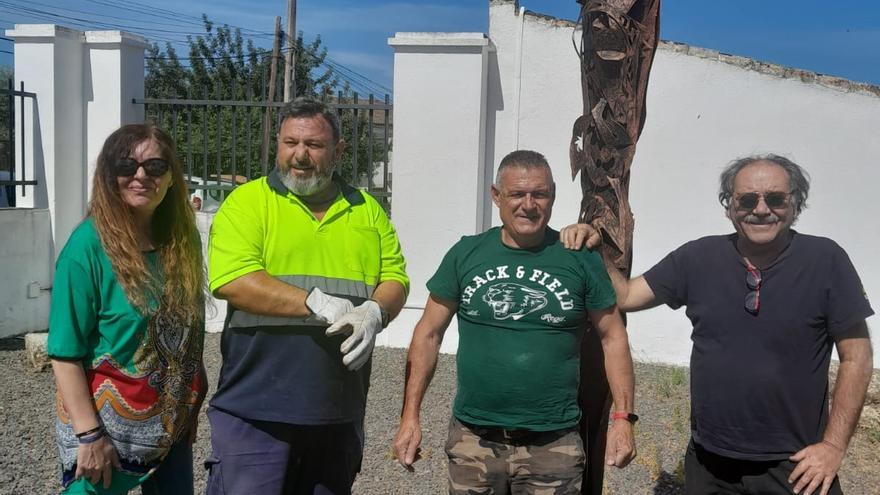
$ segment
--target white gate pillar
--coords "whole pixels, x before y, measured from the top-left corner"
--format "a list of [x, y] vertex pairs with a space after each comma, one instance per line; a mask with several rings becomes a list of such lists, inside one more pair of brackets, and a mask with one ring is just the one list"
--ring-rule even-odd
[[[446, 251], [464, 235], [481, 232], [491, 225], [491, 212], [488, 194], [493, 166], [485, 161], [485, 143], [487, 112], [487, 90], [489, 53], [495, 49], [483, 33], [398, 33], [388, 41], [394, 50], [393, 178], [392, 215], [407, 261], [407, 271], [411, 280], [411, 289], [406, 308], [388, 331], [380, 335], [380, 344], [395, 346], [408, 346], [413, 327], [421, 314], [428, 296], [425, 282], [434, 273]], [[457, 345], [457, 332], [451, 327], [442, 345], [445, 352], [453, 352]]]
[[[16, 134], [16, 162], [24, 164], [25, 179], [39, 181], [36, 187], [28, 187], [24, 198], [18, 197], [17, 206], [49, 209], [54, 247], [52, 251], [55, 255], [77, 222], [81, 220], [85, 205], [85, 192], [82, 162], [84, 150], [82, 137], [84, 120], [82, 91], [83, 71], [83, 32], [49, 24], [17, 24], [14, 29], [6, 31], [6, 35], [15, 41], [14, 70], [16, 88], [24, 81], [25, 90], [36, 94], [36, 99], [25, 99], [25, 113], [20, 115], [20, 105], [16, 105], [16, 128], [21, 129], [21, 119], [24, 119], [24, 135]], [[22, 151], [21, 138], [25, 142], [24, 162], [21, 156]]]
[[[16, 130], [20, 129], [23, 118], [25, 132], [16, 134], [16, 163], [23, 163], [25, 178], [38, 180], [37, 187], [29, 187], [24, 198], [16, 198], [19, 207], [48, 209], [50, 213], [53, 260], [86, 212], [93, 167], [100, 147], [107, 135], [122, 124], [143, 121], [143, 108], [132, 104], [132, 98], [143, 97], [144, 71], [143, 67], [145, 42], [141, 37], [117, 31], [96, 31], [84, 32], [51, 24], [16, 24], [14, 29], [6, 31], [6, 35], [15, 41], [14, 66], [16, 89], [23, 82], [26, 91], [37, 94], [35, 99], [26, 99], [24, 114], [16, 103]], [[22, 160], [22, 138], [25, 152]]]
[[86, 137], [87, 197], [91, 197], [92, 181], [96, 159], [107, 136], [122, 125], [144, 122], [144, 105], [131, 103], [133, 98], [144, 98], [144, 51], [147, 45], [143, 37], [119, 31], [87, 31], [84, 35], [87, 49], [84, 93], [88, 124]]

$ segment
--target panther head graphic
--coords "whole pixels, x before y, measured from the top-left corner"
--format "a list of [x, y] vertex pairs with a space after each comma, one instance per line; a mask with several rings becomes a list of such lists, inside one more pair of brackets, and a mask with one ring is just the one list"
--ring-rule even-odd
[[548, 304], [545, 292], [533, 289], [519, 284], [506, 282], [495, 284], [489, 287], [481, 299], [492, 308], [494, 318], [500, 320], [509, 319], [518, 320], [528, 314], [541, 309]]

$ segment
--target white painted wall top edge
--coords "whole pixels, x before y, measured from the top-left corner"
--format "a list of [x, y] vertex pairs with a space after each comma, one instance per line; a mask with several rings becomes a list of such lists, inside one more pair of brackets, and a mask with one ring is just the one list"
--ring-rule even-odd
[[119, 44], [140, 48], [145, 48], [149, 46], [144, 37], [136, 34], [116, 30], [114, 31], [85, 31], [85, 39], [86, 43], [96, 43]]
[[[675, 41], [661, 40], [658, 49], [716, 61], [735, 66], [751, 71], [786, 79], [796, 79], [808, 84], [814, 84], [846, 92], [857, 92], [880, 97], [880, 86], [870, 84], [787, 66], [769, 63], [747, 57], [720, 52], [716, 50], [694, 46]], [[525, 21], [542, 24], [561, 29], [572, 29], [576, 26], [575, 22], [525, 10], [524, 15]], [[509, 8], [510, 4], [516, 6], [517, 10], [513, 12], [513, 16], [519, 17], [517, 0], [490, 0], [490, 6]]]
[[658, 50], [672, 52], [704, 59], [713, 60], [746, 70], [785, 79], [795, 79], [807, 84], [814, 84], [846, 92], [858, 92], [880, 97], [880, 87], [866, 83], [858, 82], [839, 77], [827, 75], [796, 68], [769, 63], [742, 56], [728, 54], [714, 50], [692, 46], [684, 43], [669, 41], [661, 41]]
[[53, 24], [15, 24], [14, 29], [5, 31], [6, 36], [12, 38], [16, 41], [33, 41], [28, 38], [56, 38], [83, 39], [83, 33], [77, 30]]
[[394, 37], [388, 39], [388, 45], [392, 46], [487, 46], [490, 42], [487, 36], [483, 33], [468, 32], [456, 33], [410, 32], [397, 32]]

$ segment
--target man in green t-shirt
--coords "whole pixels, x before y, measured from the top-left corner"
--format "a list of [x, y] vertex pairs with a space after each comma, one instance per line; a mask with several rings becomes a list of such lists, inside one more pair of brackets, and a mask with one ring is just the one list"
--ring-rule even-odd
[[449, 460], [450, 493], [517, 492], [579, 493], [585, 454], [577, 429], [580, 413], [578, 402], [580, 343], [588, 316], [600, 334], [615, 408], [606, 455], [606, 464], [624, 468], [635, 455], [632, 426], [634, 393], [633, 369], [626, 331], [615, 304], [615, 295], [600, 256], [595, 252], [566, 250], [559, 241], [559, 233], [548, 226], [556, 191], [549, 164], [541, 154], [524, 150], [509, 153], [501, 162], [490, 194], [499, 211], [503, 226], [478, 235], [464, 237], [450, 249], [427, 286], [431, 294], [410, 343], [403, 413], [393, 445], [399, 461], [408, 467], [415, 461], [421, 438], [419, 408], [435, 368], [442, 337], [454, 314], [458, 316], [457, 392], [446, 450]]

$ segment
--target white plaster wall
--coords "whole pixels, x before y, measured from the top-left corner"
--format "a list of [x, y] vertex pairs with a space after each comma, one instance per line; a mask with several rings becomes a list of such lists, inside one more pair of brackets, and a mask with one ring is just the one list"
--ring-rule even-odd
[[[796, 227], [801, 232], [831, 237], [846, 249], [859, 272], [867, 292], [880, 308], [880, 262], [870, 251], [880, 244], [880, 231], [873, 220], [880, 212], [873, 198], [880, 174], [875, 157], [880, 156], [880, 141], [876, 137], [880, 122], [880, 97], [868, 91], [850, 91], [759, 72], [714, 59], [685, 54], [663, 47], [656, 55], [648, 93], [647, 120], [632, 169], [631, 200], [636, 220], [633, 273], [642, 273], [676, 247], [697, 237], [733, 231], [717, 201], [718, 173], [732, 159], [748, 154], [773, 152], [788, 156], [806, 168], [814, 180], [808, 207]], [[572, 45], [573, 25], [519, 12], [513, 2], [490, 2], [490, 39], [497, 52], [489, 54], [487, 70], [485, 173], [513, 149], [533, 149], [544, 153], [552, 166], [557, 185], [557, 200], [551, 225], [558, 228], [577, 220], [581, 195], [579, 183], [571, 181], [568, 153], [571, 129], [582, 108], [579, 61]], [[422, 185], [408, 194], [395, 182], [394, 222], [410, 230], [402, 240], [409, 262], [424, 265], [418, 270], [410, 270], [414, 291], [422, 291], [426, 280], [456, 236], [470, 233], [470, 224], [464, 225], [444, 209], [430, 210], [430, 196], [455, 195], [464, 183], [450, 184], [443, 168], [413, 168]], [[688, 364], [691, 326], [683, 312], [664, 307], [630, 315], [629, 330], [635, 357], [640, 360]], [[420, 77], [421, 112], [429, 94], [434, 112], [452, 102], [422, 74], [430, 74], [433, 80], [444, 80], [443, 68], [424, 59], [402, 71], [395, 67], [395, 89], [404, 86], [417, 90], [412, 78]], [[443, 142], [447, 153], [455, 153], [460, 129], [455, 124], [419, 137], [420, 128], [410, 128], [407, 135], [395, 135], [396, 154], [410, 142]], [[395, 130], [408, 127], [396, 117], [411, 111], [412, 102], [395, 96]], [[486, 205], [479, 199], [468, 206], [464, 197], [453, 214], [467, 216], [462, 207], [476, 208]], [[400, 334], [411, 332], [411, 318], [397, 323]], [[395, 161], [396, 179], [410, 164]], [[416, 250], [409, 243], [413, 238], [422, 238]], [[867, 321], [876, 328], [880, 321], [876, 315]], [[492, 224], [499, 225], [497, 213], [491, 214]], [[425, 238], [435, 244], [423, 250]], [[873, 365], [880, 367], [879, 352]], [[488, 181], [481, 190], [487, 195]]]
[[0, 271], [3, 275], [3, 283], [0, 283], [0, 338], [27, 332], [44, 330], [48, 328], [49, 299], [50, 269], [53, 260], [50, 250], [51, 242], [49, 210], [43, 209], [1, 208], [0, 213], [0, 231], [6, 233], [0, 243]]
[[[206, 303], [206, 331], [212, 333], [222, 332], [227, 310], [226, 301], [217, 299], [210, 295]], [[210, 228], [216, 213], [210, 212], [196, 212], [196, 224], [200, 233], [203, 254], [207, 264], [207, 252]]]
[[[490, 84], [490, 88], [501, 90], [501, 104], [489, 107], [495, 109], [495, 128], [488, 133], [490, 139], [494, 136], [493, 154], [487, 158], [495, 169], [505, 155], [516, 149], [532, 149], [545, 155], [552, 167], [557, 188], [556, 206], [550, 225], [558, 228], [577, 221], [581, 196], [579, 184], [571, 181], [568, 151], [573, 123], [581, 113], [579, 68], [578, 60], [571, 41], [572, 28], [560, 28], [545, 20], [529, 15], [521, 15], [513, 3], [493, 3], [490, 8], [490, 39], [497, 45], [498, 72], [489, 76], [499, 78], [497, 83]], [[493, 214], [493, 225], [501, 225], [496, 209]], [[495, 94], [490, 94], [490, 102], [499, 100]], [[565, 206], [574, 205], [574, 210]]]
[[[813, 180], [809, 203], [796, 228], [806, 233], [831, 237], [846, 249], [859, 272], [869, 297], [873, 296], [875, 309], [880, 308], [880, 260], [870, 252], [880, 244], [880, 231], [872, 221], [880, 212], [873, 189], [880, 180], [876, 159], [880, 154], [880, 141], [876, 137], [880, 122], [880, 98], [872, 94], [851, 92], [764, 74], [726, 63], [661, 49], [655, 59], [648, 94], [647, 119], [632, 169], [631, 200], [636, 220], [634, 251], [634, 274], [643, 272], [684, 242], [705, 235], [731, 232], [732, 228], [717, 201], [718, 174], [727, 162], [742, 155], [771, 152], [785, 154], [807, 169]], [[576, 220], [581, 196], [578, 182], [570, 182], [568, 147], [573, 122], [581, 112], [580, 66], [571, 44], [572, 26], [529, 15], [522, 19], [511, 3], [493, 3], [490, 9], [490, 38], [497, 47], [500, 86], [505, 104], [495, 117], [493, 164], [516, 146], [542, 151], [553, 166], [558, 192], [552, 225], [558, 227]], [[629, 330], [636, 359], [687, 364], [690, 352], [690, 324], [683, 313], [663, 307], [630, 315]], [[880, 323], [876, 315], [867, 321], [876, 328]], [[489, 94], [490, 108], [497, 95]], [[875, 367], [880, 366], [880, 353], [875, 358]]]

